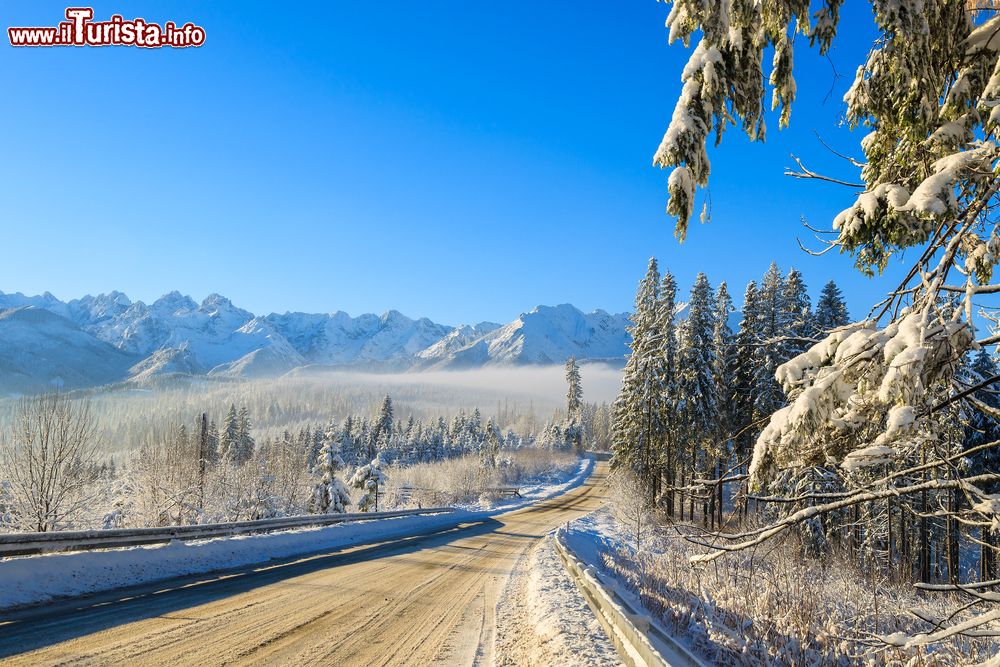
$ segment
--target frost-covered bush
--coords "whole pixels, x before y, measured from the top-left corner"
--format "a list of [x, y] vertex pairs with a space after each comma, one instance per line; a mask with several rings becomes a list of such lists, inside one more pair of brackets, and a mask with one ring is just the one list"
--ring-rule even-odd
[[575, 454], [538, 448], [523, 448], [512, 451], [502, 451], [497, 460], [497, 466], [489, 471], [483, 469], [480, 457], [473, 455], [436, 462], [394, 467], [391, 474], [391, 481], [387, 489], [387, 497], [403, 499], [402, 488], [410, 489], [409, 500], [424, 505], [459, 502], [470, 502], [480, 497], [484, 488], [504, 486], [515, 486], [529, 481], [543, 483], [551, 481], [573, 470], [579, 464], [579, 459]]
[[367, 465], [359, 466], [348, 482], [351, 486], [362, 491], [362, 495], [357, 504], [359, 511], [368, 512], [378, 509], [378, 497], [388, 477], [382, 470], [383, 463], [379, 455]]
[[[815, 667], [853, 665], [965, 665], [992, 657], [1000, 651], [1000, 639], [955, 637], [937, 645], [903, 649], [878, 642], [875, 637], [897, 633], [915, 635], [925, 624], [910, 612], [914, 609], [929, 618], [946, 618], [959, 602], [958, 596], [926, 596], [904, 584], [892, 583], [873, 569], [860, 577], [851, 559], [835, 551], [824, 560], [802, 558], [802, 545], [793, 535], [768, 544], [766, 548], [744, 551], [693, 569], [689, 560], [704, 549], [682, 538], [675, 530], [658, 532], [638, 554], [631, 547], [630, 527], [622, 524], [614, 530], [619, 549], [601, 550], [605, 567], [641, 596], [642, 602], [678, 636], [687, 639], [696, 651], [717, 665], [810, 665]], [[968, 619], [968, 612], [961, 612], [956, 620]]]

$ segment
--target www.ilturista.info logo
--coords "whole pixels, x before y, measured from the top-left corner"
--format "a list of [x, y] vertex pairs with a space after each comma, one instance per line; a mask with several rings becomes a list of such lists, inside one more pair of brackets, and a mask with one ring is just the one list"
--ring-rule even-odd
[[147, 22], [141, 18], [126, 20], [120, 15], [112, 15], [109, 21], [96, 22], [92, 20], [94, 15], [93, 9], [88, 7], [69, 7], [65, 12], [66, 20], [53, 27], [9, 27], [8, 32], [10, 44], [16, 47], [87, 46], [134, 46], [146, 48], [172, 47], [176, 48], [199, 47], [205, 43], [206, 33], [203, 28], [189, 22], [179, 27], [171, 20], [162, 25]]

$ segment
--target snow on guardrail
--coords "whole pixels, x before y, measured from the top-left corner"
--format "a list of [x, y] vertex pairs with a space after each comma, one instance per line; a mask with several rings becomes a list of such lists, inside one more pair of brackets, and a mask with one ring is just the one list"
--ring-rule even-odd
[[563, 538], [563, 529], [559, 528], [554, 537], [556, 548], [568, 572], [580, 590], [618, 651], [622, 662], [630, 667], [706, 667], [704, 663], [662, 629], [640, 608], [636, 608], [613, 588], [609, 590], [601, 581], [595, 569], [582, 561], [574, 554]]
[[181, 526], [147, 528], [0, 534], [0, 557], [16, 556], [65, 551], [82, 551], [117, 548], [170, 542], [174, 540], [185, 541], [280, 531], [349, 522], [374, 520], [417, 515], [430, 515], [454, 512], [455, 508], [447, 507], [380, 512], [297, 516], [251, 521]]

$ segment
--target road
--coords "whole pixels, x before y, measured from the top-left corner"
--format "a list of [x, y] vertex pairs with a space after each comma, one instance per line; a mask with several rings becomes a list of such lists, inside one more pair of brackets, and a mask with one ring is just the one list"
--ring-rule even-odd
[[590, 479], [583, 485], [549, 501], [503, 515], [446, 528], [432, 534], [355, 547], [216, 575], [179, 579], [0, 616], [0, 665], [96, 664], [142, 664], [147, 666], [245, 664], [305, 665], [467, 665], [492, 663], [496, 602], [517, 559], [556, 526], [597, 509], [603, 501], [607, 463], [599, 460]]

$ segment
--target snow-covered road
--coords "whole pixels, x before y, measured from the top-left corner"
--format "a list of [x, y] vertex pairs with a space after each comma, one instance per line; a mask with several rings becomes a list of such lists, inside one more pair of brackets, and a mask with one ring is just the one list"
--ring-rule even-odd
[[492, 663], [498, 601], [515, 562], [553, 528], [601, 506], [606, 463], [599, 462], [588, 482], [562, 495], [519, 510], [493, 516], [468, 514], [459, 525], [441, 525], [426, 534], [349, 547], [213, 575], [186, 577], [0, 615], [0, 661], [34, 665], [73, 662], [171, 665], [240, 663], [271, 664], [473, 664]]

